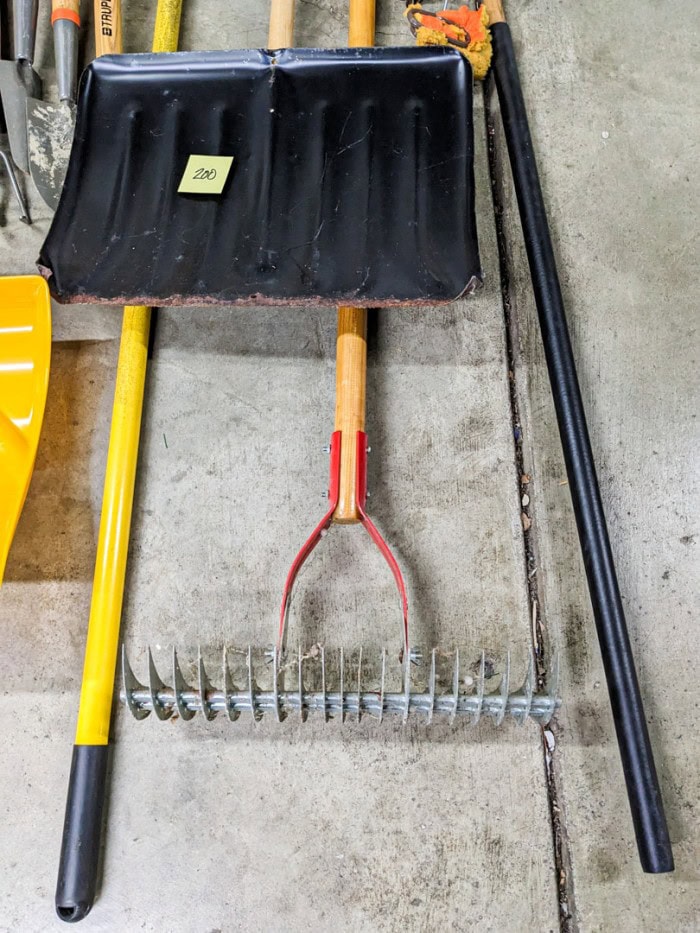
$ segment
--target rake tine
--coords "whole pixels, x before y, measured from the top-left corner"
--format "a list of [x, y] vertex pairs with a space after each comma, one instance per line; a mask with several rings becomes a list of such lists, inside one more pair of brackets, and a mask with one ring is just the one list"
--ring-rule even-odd
[[232, 694], [237, 692], [237, 689], [233, 682], [228, 661], [228, 651], [226, 646], [223, 647], [223, 683], [227, 714], [230, 721], [234, 721], [238, 719], [240, 715], [232, 706], [231, 699]]
[[157, 672], [150, 647], [148, 649], [148, 669], [149, 679], [148, 690], [150, 697], [152, 708], [159, 720], [168, 720], [172, 715], [172, 707], [167, 708], [162, 705], [159, 699], [158, 694], [165, 689], [165, 685]]
[[303, 681], [303, 653], [301, 645], [300, 643], [298, 646], [298, 687], [299, 709], [300, 720], [302, 723], [306, 721], [306, 716], [303, 697], [304, 696]]
[[477, 724], [480, 720], [482, 711], [485, 692], [485, 677], [486, 655], [484, 650], [482, 650], [477, 683], [477, 694], [478, 704], [472, 718], [473, 724]]
[[404, 651], [404, 703], [402, 720], [404, 725], [407, 723], [409, 717], [411, 689], [410, 690], [411, 680], [411, 651]]
[[427, 713], [427, 723], [428, 725], [432, 724], [433, 720], [435, 704], [436, 676], [436, 648], [433, 648], [431, 652], [431, 665], [429, 679], [429, 685], [430, 707]]
[[248, 686], [248, 692], [250, 707], [250, 711], [254, 722], [257, 723], [260, 717], [257, 713], [256, 707], [255, 686], [255, 682], [252, 657], [252, 646], [249, 644], [247, 651]]
[[279, 690], [280, 660], [280, 650], [275, 647], [272, 653], [272, 663], [273, 667], [272, 684], [272, 689], [274, 701], [275, 716], [278, 723], [282, 723], [283, 719], [280, 704]]
[[197, 661], [200, 707], [201, 710], [208, 721], [213, 720], [217, 714], [216, 710], [212, 709], [209, 700], [209, 693], [214, 690], [208, 678], [202, 657], [201, 648], [198, 648], [198, 663]]
[[122, 669], [123, 691], [126, 704], [134, 717], [139, 721], [144, 719], [150, 714], [150, 710], [144, 708], [135, 701], [134, 694], [135, 691], [145, 691], [146, 687], [137, 680], [129, 663], [125, 645], [122, 645], [121, 653]]
[[536, 669], [534, 652], [531, 648], [528, 654], [528, 666], [525, 681], [521, 692], [525, 699], [525, 705], [516, 718], [521, 725], [526, 721], [532, 708], [532, 702], [536, 686]]
[[339, 685], [340, 697], [340, 717], [339, 717], [341, 726], [345, 723], [345, 701], [344, 678], [344, 650], [341, 646], [339, 650], [340, 674], [340, 681]]
[[450, 725], [454, 724], [457, 712], [459, 695], [460, 675], [460, 668], [459, 649], [455, 649], [455, 658], [453, 670], [453, 704], [449, 720]]
[[380, 699], [379, 722], [382, 723], [384, 714], [384, 703], [385, 685], [386, 671], [387, 651], [385, 647], [382, 651], [381, 680], [380, 687]]
[[361, 722], [362, 690], [362, 648], [360, 646], [358, 660], [358, 693], [357, 716], [357, 722]]
[[505, 717], [510, 687], [510, 679], [511, 657], [510, 650], [507, 650], [505, 656], [504, 670], [501, 678], [500, 691], [501, 705], [496, 720], [496, 725], [501, 725]]
[[177, 650], [173, 648], [172, 662], [173, 676], [173, 688], [176, 708], [180, 717], [184, 721], [190, 721], [196, 714], [196, 709], [190, 709], [187, 705], [183, 695], [187, 694], [192, 695], [196, 692], [185, 680], [181, 670], [177, 655]]

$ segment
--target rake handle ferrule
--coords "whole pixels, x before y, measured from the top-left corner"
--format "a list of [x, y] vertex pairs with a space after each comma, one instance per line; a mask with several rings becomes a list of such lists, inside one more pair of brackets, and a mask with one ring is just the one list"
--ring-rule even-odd
[[85, 918], [92, 908], [96, 894], [103, 813], [106, 791], [108, 745], [74, 745], [73, 752], [59, 866], [55, 903], [58, 918], [66, 922], [76, 922]]
[[605, 672], [641, 864], [645, 872], [658, 873], [672, 871], [674, 867], [671, 845], [609, 538], [564, 309], [563, 301], [509, 25], [502, 21], [492, 26], [493, 66], [543, 342], [579, 536]]

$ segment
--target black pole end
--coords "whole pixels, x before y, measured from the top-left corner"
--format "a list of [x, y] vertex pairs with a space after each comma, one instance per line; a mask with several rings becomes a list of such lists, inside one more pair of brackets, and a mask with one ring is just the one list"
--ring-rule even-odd
[[55, 902], [57, 915], [64, 922], [73, 923], [85, 919], [92, 907], [96, 896], [103, 812], [105, 798], [108, 755], [108, 746], [75, 745], [73, 751]]
[[91, 909], [93, 903], [82, 903], [69, 906], [67, 905], [60, 905], [56, 903], [56, 912], [58, 917], [65, 922], [70, 923], [77, 922], [85, 918]]

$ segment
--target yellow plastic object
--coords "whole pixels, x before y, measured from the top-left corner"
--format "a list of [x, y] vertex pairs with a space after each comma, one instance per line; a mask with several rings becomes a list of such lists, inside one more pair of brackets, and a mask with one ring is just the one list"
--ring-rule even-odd
[[51, 343], [51, 306], [47, 283], [39, 276], [0, 276], [0, 586], [2, 581], [9, 550], [30, 483], [44, 414], [50, 367]]
[[[108, 745], [113, 692], [127, 559], [147, 363], [151, 309], [144, 306], [128, 306], [124, 310], [99, 533], [75, 745]], [[183, 0], [158, 0], [152, 52], [177, 52]], [[122, 52], [120, 35], [110, 47], [98, 44], [98, 54]], [[108, 0], [95, 0], [96, 16]], [[116, 16], [120, 5], [110, 0], [110, 8]]]
[[150, 322], [150, 309], [142, 306], [125, 307], [122, 328], [99, 533], [75, 745], [107, 745], [108, 740], [128, 549], [147, 363]]

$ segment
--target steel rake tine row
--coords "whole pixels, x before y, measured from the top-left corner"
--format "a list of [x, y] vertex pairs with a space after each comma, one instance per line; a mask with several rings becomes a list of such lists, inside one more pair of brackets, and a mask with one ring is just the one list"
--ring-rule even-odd
[[[172, 654], [172, 686], [165, 685], [158, 672], [150, 648], [147, 653], [148, 681], [145, 685], [137, 681], [123, 647], [121, 700], [139, 721], [154, 712], [161, 721], [175, 715], [187, 721], [200, 712], [209, 720], [224, 712], [232, 722], [248, 712], [256, 722], [267, 712], [281, 722], [293, 713], [303, 723], [311, 712], [320, 714], [324, 721], [338, 718], [342, 724], [349, 713], [359, 722], [366, 713], [381, 722], [388, 716], [399, 716], [405, 725], [411, 720], [431, 724], [439, 715], [452, 724], [466, 716], [474, 726], [485, 716], [499, 726], [508, 715], [521, 725], [529, 718], [546, 725], [560, 704], [557, 694], [558, 666], [556, 656], [550, 665], [547, 692], [538, 692], [535, 656], [530, 651], [526, 676], [521, 688], [511, 693], [511, 656], [506, 651], [498, 689], [486, 692], [487, 664], [485, 651], [480, 654], [475, 680], [464, 675], [464, 665], [458, 649], [449, 655], [432, 648], [422, 689], [413, 688], [421, 656], [416, 650], [405, 656], [400, 666], [401, 687], [392, 690], [388, 684], [390, 655], [383, 648], [372, 680], [367, 668], [367, 657], [360, 648], [353, 662], [355, 674], [346, 671], [347, 654], [338, 649], [339, 672], [330, 679], [326, 648], [318, 646], [306, 654], [300, 649], [291, 661], [274, 649], [271, 654], [271, 684], [264, 689], [257, 684], [252, 647], [234, 653], [224, 648], [222, 668], [223, 688], [212, 685], [200, 650], [195, 664], [196, 686], [190, 685], [184, 675], [175, 648]], [[452, 686], [439, 690], [438, 662], [445, 659], [443, 682]], [[238, 674], [244, 686], [237, 686], [232, 671], [231, 658], [239, 658]], [[309, 666], [316, 678], [313, 685], [304, 674]]]

